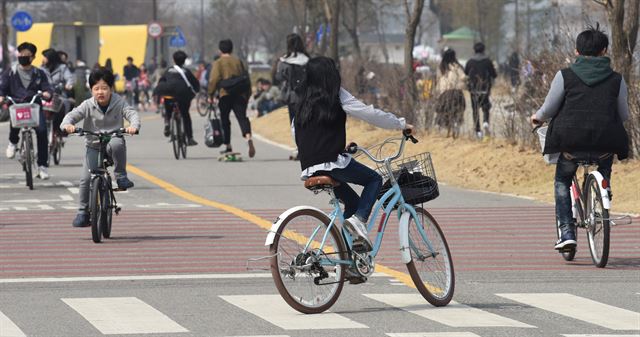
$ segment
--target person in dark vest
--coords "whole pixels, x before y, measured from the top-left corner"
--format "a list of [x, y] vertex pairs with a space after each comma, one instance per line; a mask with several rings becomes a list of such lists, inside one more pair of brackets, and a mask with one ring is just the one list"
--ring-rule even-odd
[[[489, 134], [489, 128], [490, 118], [489, 114], [491, 107], [490, 96], [493, 82], [497, 75], [493, 62], [484, 54], [485, 50], [485, 46], [481, 41], [473, 45], [475, 54], [468, 60], [465, 66], [465, 73], [468, 77], [468, 87], [471, 97], [474, 125], [477, 138], [487, 137]], [[481, 131], [480, 126], [479, 109], [481, 108], [483, 112], [483, 122], [482, 127], [483, 131]]]
[[[302, 171], [301, 178], [304, 180], [315, 175], [326, 175], [341, 183], [334, 188], [335, 195], [345, 204], [344, 214], [345, 220], [343, 225], [354, 237], [354, 247], [361, 251], [371, 251], [371, 243], [367, 236], [366, 224], [382, 184], [382, 177], [372, 169], [358, 162], [345, 152], [346, 142], [346, 129], [345, 124], [348, 116], [356, 117], [382, 128], [391, 129], [413, 129], [412, 125], [406, 123], [404, 119], [362, 103], [341, 87], [341, 78], [335, 63], [332, 59], [325, 57], [317, 57], [309, 60], [306, 66], [306, 81], [300, 95], [300, 101], [296, 104], [293, 126]], [[364, 187], [360, 196], [346, 183], [353, 183]]]
[[561, 153], [557, 163], [554, 186], [555, 190], [556, 216], [561, 232], [561, 236], [554, 248], [562, 251], [576, 247], [575, 225], [571, 207], [570, 185], [578, 166], [577, 161], [586, 160], [597, 162], [599, 171], [607, 181], [610, 181], [614, 153], [621, 160], [628, 157], [629, 149], [629, 138], [622, 123], [629, 118], [626, 83], [620, 74], [612, 70], [609, 58], [605, 56], [608, 49], [608, 37], [598, 27], [590, 27], [578, 35], [576, 41], [576, 61], [568, 67], [557, 72], [542, 107], [530, 117], [532, 124], [537, 125], [550, 119], [545, 142], [544, 154]]

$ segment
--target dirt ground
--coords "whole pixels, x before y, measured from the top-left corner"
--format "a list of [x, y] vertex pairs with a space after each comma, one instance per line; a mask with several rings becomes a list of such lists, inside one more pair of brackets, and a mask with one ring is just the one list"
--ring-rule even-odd
[[[498, 139], [494, 139], [484, 142], [471, 140], [464, 138], [454, 140], [437, 134], [419, 133], [415, 136], [420, 140], [418, 144], [407, 144], [405, 156], [426, 152], [431, 152], [438, 180], [454, 186], [477, 190], [497, 192], [529, 197], [543, 201], [553, 203], [553, 182], [555, 166], [546, 164], [538, 151], [524, 150]], [[613, 211], [618, 212], [640, 214], [640, 160], [614, 162], [611, 186], [613, 190]], [[278, 143], [293, 146], [294, 142], [291, 136], [286, 109], [280, 109], [265, 116], [252, 120], [252, 128], [255, 133]], [[399, 136], [399, 131], [383, 130], [358, 120], [349, 119], [347, 131], [347, 141], [355, 141], [361, 146], [367, 147], [377, 144], [390, 137]], [[385, 146], [389, 151], [393, 151], [391, 147]]]

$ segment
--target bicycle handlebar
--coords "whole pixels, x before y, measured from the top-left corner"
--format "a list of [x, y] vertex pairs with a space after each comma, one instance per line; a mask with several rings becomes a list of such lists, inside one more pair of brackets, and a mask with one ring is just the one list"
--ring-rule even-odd
[[402, 131], [403, 137], [396, 137], [388, 138], [384, 143], [397, 140], [401, 140], [400, 146], [398, 151], [395, 155], [381, 159], [378, 159], [365, 148], [360, 147], [355, 143], [350, 143], [345, 150], [347, 153], [354, 154], [360, 151], [366, 155], [373, 161], [377, 163], [383, 163], [387, 161], [392, 161], [400, 157], [403, 151], [406, 140], [411, 140], [415, 145], [418, 141], [411, 133], [411, 129], [406, 129]]
[[[29, 104], [33, 104], [37, 98], [42, 97], [42, 91], [39, 91], [35, 94], [37, 95], [34, 95], [29, 103]], [[6, 96], [6, 99], [12, 103], [13, 104], [19, 104], [21, 103], [17, 103], [11, 96]]]
[[[99, 136], [97, 137], [104, 136], [114, 136], [121, 137], [119, 136], [130, 135], [126, 132], [126, 128], [120, 128], [112, 131], [102, 132], [94, 132], [81, 129], [83, 128], [78, 128], [72, 133], [81, 136], [88, 135]], [[135, 135], [139, 134], [139, 130], [136, 130]]]

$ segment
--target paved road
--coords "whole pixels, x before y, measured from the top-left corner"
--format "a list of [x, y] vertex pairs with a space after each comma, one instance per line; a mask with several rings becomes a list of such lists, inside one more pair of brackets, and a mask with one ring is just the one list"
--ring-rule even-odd
[[[566, 335], [637, 336], [640, 332], [640, 228], [636, 225], [614, 228], [610, 262], [605, 270], [593, 268], [582, 234], [577, 259], [569, 264], [551, 249], [556, 237], [551, 227], [554, 220], [553, 206], [528, 200], [441, 186], [441, 197], [428, 206], [444, 229], [452, 251], [457, 279], [455, 304], [438, 309], [429, 306], [417, 293], [390, 275], [378, 274], [364, 285], [348, 286], [329, 314], [306, 316], [296, 314], [279, 298], [263, 262], [255, 262], [247, 269], [247, 259], [267, 255], [263, 242], [269, 224], [286, 208], [304, 203], [327, 209], [327, 197], [304, 191], [298, 178], [299, 164], [287, 160], [287, 151], [259, 142], [257, 158], [240, 163], [220, 163], [215, 159], [217, 150], [200, 146], [189, 149], [189, 159], [176, 161], [161, 134], [161, 122], [155, 114], [146, 113], [141, 136], [128, 139], [130, 175], [137, 187], [126, 193], [117, 193], [124, 211], [114, 219], [113, 239], [98, 245], [92, 243], [89, 230], [72, 228], [82, 147], [81, 139], [69, 139], [65, 148], [62, 166], [51, 168], [51, 181], [36, 180], [36, 189], [28, 192], [17, 163], [1, 157], [0, 162], [0, 336], [84, 336], [119, 335], [190, 336], [297, 336], [319, 335], [354, 336], [557, 336]], [[398, 261], [396, 223], [391, 223], [378, 263], [404, 273], [406, 268]], [[0, 150], [7, 146], [7, 124], [0, 124]], [[194, 118], [197, 141], [201, 141], [203, 119]], [[236, 138], [234, 148], [245, 153], [246, 145]]]

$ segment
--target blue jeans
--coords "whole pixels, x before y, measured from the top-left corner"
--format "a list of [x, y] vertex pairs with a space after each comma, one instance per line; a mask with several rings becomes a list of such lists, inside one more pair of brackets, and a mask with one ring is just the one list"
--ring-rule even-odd
[[[343, 169], [335, 169], [330, 171], [322, 172], [323, 175], [327, 175], [342, 184], [334, 188], [335, 196], [345, 204], [344, 214], [345, 220], [355, 214], [363, 222], [367, 221], [374, 205], [382, 185], [382, 177], [376, 172], [352, 158], [348, 166]], [[365, 187], [360, 196], [346, 183], [353, 183]]]
[[587, 153], [572, 153], [573, 159], [567, 159], [564, 153], [560, 155], [556, 168], [555, 180], [554, 184], [555, 192], [556, 217], [562, 231], [569, 226], [573, 226], [575, 221], [572, 214], [571, 201], [572, 197], [570, 191], [571, 184], [578, 167], [577, 161], [591, 159], [598, 163], [598, 171], [603, 175], [605, 179], [609, 181], [611, 176], [611, 171], [613, 160], [613, 154], [603, 159], [598, 160], [599, 154]]

